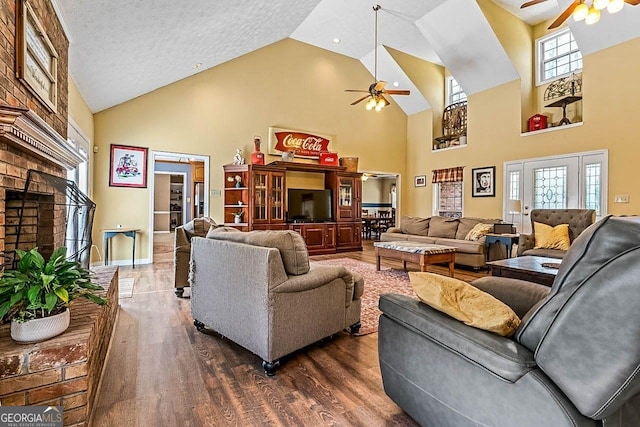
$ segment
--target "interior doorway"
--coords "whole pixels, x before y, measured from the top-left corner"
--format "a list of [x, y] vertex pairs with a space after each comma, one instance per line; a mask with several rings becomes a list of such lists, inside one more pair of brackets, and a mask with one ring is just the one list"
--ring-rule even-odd
[[396, 173], [364, 171], [362, 177], [362, 193], [363, 239], [368, 240], [375, 240], [379, 239], [380, 234], [390, 227], [395, 226], [399, 214], [400, 200], [400, 175]]
[[149, 250], [151, 262], [173, 262], [174, 229], [196, 218], [209, 215], [209, 156], [179, 153], [151, 151], [150, 174], [154, 179], [150, 180], [150, 227], [152, 231], [149, 241]]

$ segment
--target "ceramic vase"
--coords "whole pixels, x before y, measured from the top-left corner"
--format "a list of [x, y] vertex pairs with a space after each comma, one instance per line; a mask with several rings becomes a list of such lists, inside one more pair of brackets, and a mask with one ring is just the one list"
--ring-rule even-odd
[[56, 336], [64, 332], [69, 327], [70, 321], [70, 317], [69, 308], [63, 312], [55, 315], [42, 318], [29, 320], [21, 323], [13, 320], [11, 324], [11, 337], [14, 341], [22, 343], [31, 343], [43, 341]]

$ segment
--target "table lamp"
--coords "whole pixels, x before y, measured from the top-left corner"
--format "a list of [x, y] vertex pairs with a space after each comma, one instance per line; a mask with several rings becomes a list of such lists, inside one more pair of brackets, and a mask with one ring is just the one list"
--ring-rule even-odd
[[511, 214], [511, 221], [513, 224], [514, 214], [518, 214], [521, 213], [521, 200], [517, 199], [511, 199], [507, 201], [507, 205], [506, 208], [507, 212]]

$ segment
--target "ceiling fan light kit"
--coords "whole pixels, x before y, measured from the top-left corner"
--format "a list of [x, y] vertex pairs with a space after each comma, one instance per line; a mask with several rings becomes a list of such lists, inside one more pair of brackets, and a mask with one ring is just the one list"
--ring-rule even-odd
[[[371, 84], [367, 90], [357, 90], [347, 89], [346, 92], [363, 92], [369, 94], [351, 103], [351, 105], [355, 105], [368, 98], [369, 98], [364, 108], [369, 111], [371, 110], [380, 111], [390, 103], [382, 94], [395, 95], [410, 95], [410, 90], [385, 90], [386, 82], [384, 81], [379, 81], [377, 78], [377, 60], [378, 38], [378, 11], [382, 9], [380, 5], [377, 5], [372, 8], [375, 12], [375, 39], [374, 62], [374, 78], [375, 82]], [[393, 86], [397, 86], [395, 82]]]
[[[588, 0], [574, 0], [548, 28], [553, 29], [558, 27], [563, 24], [568, 17], [573, 16], [574, 21], [580, 21], [584, 20], [586, 24], [590, 25], [598, 22], [601, 16], [601, 10], [607, 9], [609, 13], [616, 13], [623, 9], [625, 3], [634, 6], [640, 4], [640, 0], [592, 0], [589, 7], [587, 3]], [[522, 4], [521, 9], [547, 1], [545, 0], [531, 0]]]

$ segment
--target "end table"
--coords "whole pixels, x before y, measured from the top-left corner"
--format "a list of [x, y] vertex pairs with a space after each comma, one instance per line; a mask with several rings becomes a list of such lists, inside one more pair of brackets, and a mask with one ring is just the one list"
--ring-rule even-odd
[[512, 249], [514, 244], [518, 245], [519, 234], [494, 234], [490, 233], [485, 236], [485, 244], [486, 260], [489, 261], [489, 248], [492, 243], [498, 242], [505, 245], [507, 252], [507, 258], [511, 258]]

